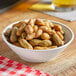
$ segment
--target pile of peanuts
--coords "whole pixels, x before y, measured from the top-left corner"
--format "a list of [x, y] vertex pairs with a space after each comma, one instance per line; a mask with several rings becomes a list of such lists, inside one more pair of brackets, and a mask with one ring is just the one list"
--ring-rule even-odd
[[17, 23], [13, 25], [13, 27], [8, 29], [5, 33], [5, 35], [8, 41], [17, 46], [22, 47], [28, 49], [40, 50], [49, 49], [55, 48], [60, 46], [64, 45], [64, 31], [63, 31], [61, 26], [57, 24], [51, 22], [47, 20], [35, 19], [31, 19], [27, 22], [23, 21]]

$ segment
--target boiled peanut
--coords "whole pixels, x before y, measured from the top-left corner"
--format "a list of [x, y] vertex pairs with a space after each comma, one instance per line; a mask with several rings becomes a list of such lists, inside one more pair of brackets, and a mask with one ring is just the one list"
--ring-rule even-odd
[[53, 41], [55, 42], [57, 46], [60, 46], [64, 44], [64, 43], [56, 33], [55, 32], [52, 36]]
[[60, 38], [62, 41], [64, 39], [63, 34], [62, 36], [61, 32], [58, 31], [56, 32], [57, 34]]
[[29, 25], [28, 24], [25, 28], [25, 32], [28, 34], [33, 33], [33, 27]]
[[64, 32], [62, 29], [60, 32], [63, 36]]
[[3, 34], [7, 37], [9, 37], [11, 33], [12, 29], [7, 29], [7, 31]]
[[36, 26], [35, 24], [33, 27], [34, 32], [37, 32], [38, 28], [37, 24]]
[[23, 25], [26, 25], [26, 22], [24, 21], [20, 21], [22, 22], [19, 22], [13, 25], [13, 27], [17, 27], [18, 28]]
[[12, 42], [16, 42], [17, 41], [17, 37], [16, 33], [18, 29], [19, 28], [16, 27], [12, 28], [12, 29], [10, 37], [10, 41]]
[[51, 38], [49, 34], [47, 33], [42, 33], [41, 38], [45, 40], [49, 40]]
[[48, 27], [48, 31], [49, 30], [53, 29], [50, 27], [50, 23], [46, 20], [45, 22], [44, 20], [44, 25]]
[[45, 25], [51, 28], [55, 26], [54, 25], [51, 21], [45, 20], [44, 23], [45, 21]]
[[33, 50], [44, 50], [45, 49], [46, 50], [50, 48], [46, 47], [43, 47], [37, 46], [33, 48], [35, 49]]
[[32, 34], [27, 34], [26, 39], [27, 40], [33, 40], [31, 39], [35, 38], [35, 33], [30, 33]]
[[54, 24], [51, 22], [49, 22], [49, 26], [52, 27], [54, 27]]
[[42, 41], [38, 39], [33, 39], [28, 42], [33, 46], [40, 45], [38, 44], [42, 42]]
[[27, 49], [33, 49], [32, 45], [28, 43], [28, 41], [24, 39], [20, 38], [18, 40], [21, 46]]
[[45, 47], [53, 45], [51, 44], [53, 43], [49, 40], [41, 40], [37, 39], [33, 39], [28, 42], [33, 46], [45, 46]]
[[57, 31], [62, 31], [62, 27], [59, 25], [54, 25], [54, 29]]
[[21, 47], [21, 45], [17, 42], [12, 43], [17, 46]]
[[21, 38], [26, 39], [27, 34], [24, 32], [21, 34]]
[[45, 22], [44, 20], [44, 25], [48, 27], [49, 29], [49, 24], [47, 20]]
[[46, 30], [45, 32], [49, 34], [49, 35], [53, 35], [55, 31], [53, 30]]
[[49, 28], [46, 26], [40, 26], [39, 28], [43, 30], [41, 31], [48, 33], [49, 34], [53, 33], [53, 31], [49, 26]]
[[56, 46], [44, 47], [36, 46], [35, 45], [34, 50], [46, 50], [58, 47]]
[[56, 48], [58, 46], [50, 46], [49, 49]]
[[30, 19], [28, 22], [28, 25], [31, 25], [33, 27], [35, 23], [34, 19]]
[[50, 40], [44, 40], [38, 45], [43, 46], [47, 46], [45, 47], [50, 46], [52, 45], [52, 41]]
[[43, 30], [44, 32], [48, 30], [48, 27], [46, 26], [40, 26], [39, 28]]
[[21, 35], [24, 30], [24, 29], [26, 25], [24, 24], [20, 26], [17, 31], [16, 35], [19, 36]]
[[37, 38], [41, 36], [43, 32], [40, 28], [36, 33], [35, 37]]
[[39, 26], [44, 26], [44, 22], [40, 19], [36, 19], [35, 24]]

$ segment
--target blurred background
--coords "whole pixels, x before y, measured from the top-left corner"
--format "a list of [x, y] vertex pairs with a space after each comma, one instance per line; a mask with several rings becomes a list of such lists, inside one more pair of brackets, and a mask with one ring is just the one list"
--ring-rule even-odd
[[[19, 10], [23, 10], [24, 8], [24, 11], [26, 7], [26, 10], [28, 6], [35, 2], [38, 2], [39, 0], [36, 1], [36, 0], [35, 1], [31, 0], [0, 0], [0, 14], [1, 14], [9, 10], [14, 8], [18, 8]], [[31, 3], [28, 2], [31, 1]], [[26, 2], [26, 3], [25, 4], [25, 2]], [[29, 4], [28, 5], [28, 3], [29, 3]]]
[[[59, 12], [64, 11], [71, 11], [75, 9], [76, 9], [76, 0], [62, 0], [64, 1], [60, 0], [0, 0], [0, 13], [2, 13], [11, 8], [12, 7], [18, 6], [20, 4], [24, 3], [28, 1], [28, 4], [25, 4], [24, 7], [21, 8], [24, 9], [28, 7], [30, 7], [27, 9], [31, 8], [29, 9], [40, 11], [59, 11], [57, 12], [61, 11]], [[34, 6], [33, 4], [34, 2]], [[30, 1], [30, 2], [29, 3], [29, 1]], [[31, 5], [32, 5], [32, 6], [31, 7]]]
[[76, 11], [76, 0], [0, 0], [0, 14], [2, 14], [9, 10], [12, 10], [12, 14], [14, 10], [16, 12], [17, 12], [21, 13], [20, 12], [35, 11], [41, 12], [46, 14], [61, 18], [62, 19], [69, 21], [72, 21], [76, 19], [76, 13], [75, 15]]

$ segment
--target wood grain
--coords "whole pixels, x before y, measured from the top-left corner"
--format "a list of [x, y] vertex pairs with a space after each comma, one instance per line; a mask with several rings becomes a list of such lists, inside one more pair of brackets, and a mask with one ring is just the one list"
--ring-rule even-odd
[[[22, 4], [18, 6], [17, 6], [11, 10], [5, 13], [0, 16], [0, 55], [4, 56], [19, 62], [24, 64], [35, 68], [48, 73], [51, 74], [51, 73], [55, 76], [76, 76], [76, 21], [70, 22], [65, 21], [61, 19], [51, 16], [37, 12], [32, 11], [28, 10], [24, 10], [23, 8], [25, 3], [26, 4], [29, 2], [26, 2]], [[70, 27], [73, 31], [75, 36], [73, 42], [63, 51], [65, 52], [63, 52], [55, 59], [51, 61], [44, 63], [29, 63], [19, 58], [18, 55], [15, 54], [3, 41], [1, 37], [1, 34], [4, 28], [10, 24], [10, 23], [15, 22], [19, 20], [23, 20], [28, 18], [37, 18], [48, 19], [57, 21], [65, 24]], [[26, 7], [28, 8], [31, 4], [33, 3], [29, 4], [30, 5]]]

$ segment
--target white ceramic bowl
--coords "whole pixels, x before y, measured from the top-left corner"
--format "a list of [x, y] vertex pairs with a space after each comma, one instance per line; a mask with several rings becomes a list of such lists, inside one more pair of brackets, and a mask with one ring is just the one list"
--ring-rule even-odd
[[[4, 31], [2, 32], [2, 37], [5, 43], [14, 51], [20, 58], [25, 60], [29, 62], [46, 62], [46, 61], [52, 60], [53, 58], [57, 57], [72, 41], [74, 39], [74, 35], [71, 29], [65, 25], [61, 23], [55, 21], [52, 21], [52, 20], [48, 20], [54, 23], [56, 23], [56, 24], [60, 24], [62, 27], [65, 33], [65, 42], [67, 43], [64, 45], [56, 48], [50, 49], [49, 50], [31, 50], [31, 49], [25, 49], [25, 48], [18, 47], [12, 44], [7, 41], [6, 37], [4, 36], [4, 34], [8, 28], [12, 28], [12, 25], [14, 24], [17, 23], [17, 22], [11, 24], [4, 29]], [[28, 21], [28, 20], [25, 20], [25, 21]], [[41, 19], [44, 20], [44, 19]], [[19, 21], [18, 22], [19, 22]]]

